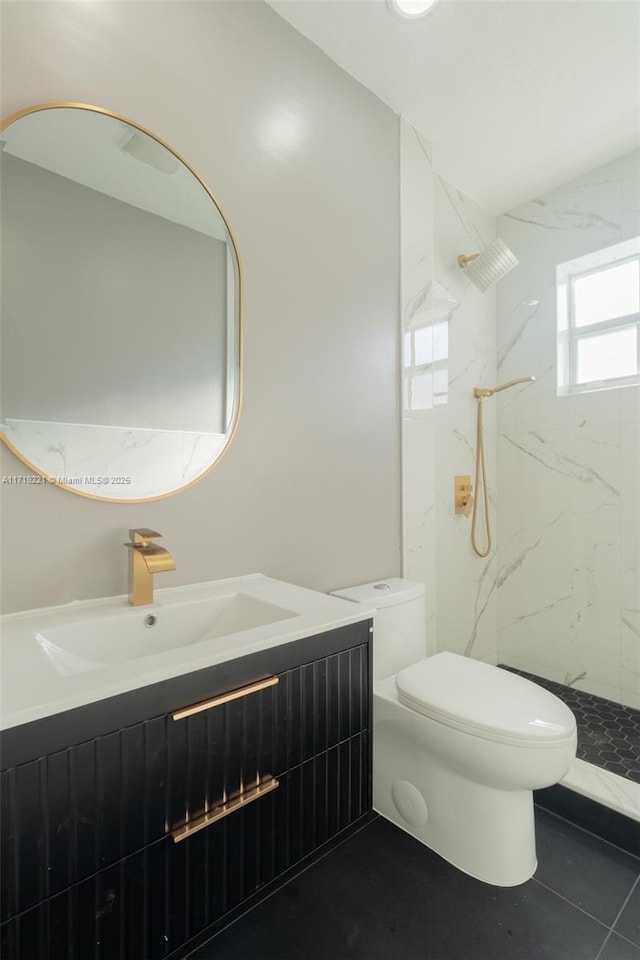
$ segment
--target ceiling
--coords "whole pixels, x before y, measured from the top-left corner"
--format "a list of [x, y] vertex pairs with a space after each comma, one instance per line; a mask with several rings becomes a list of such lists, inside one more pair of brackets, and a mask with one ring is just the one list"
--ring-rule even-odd
[[427, 17], [411, 21], [393, 16], [384, 0], [265, 0], [277, 13], [430, 139], [433, 145], [436, 170], [493, 214], [502, 213], [640, 146], [640, 4], [633, 0], [442, 0]]

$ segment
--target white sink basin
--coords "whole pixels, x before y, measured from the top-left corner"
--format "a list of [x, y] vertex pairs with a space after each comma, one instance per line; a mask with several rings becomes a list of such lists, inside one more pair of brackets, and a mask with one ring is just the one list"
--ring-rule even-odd
[[371, 612], [361, 605], [256, 574], [211, 582], [157, 590], [152, 606], [130, 607], [126, 597], [111, 597], [7, 615], [0, 619], [0, 728], [5, 729], [230, 660], [371, 617]]
[[[122, 613], [88, 619], [35, 633], [35, 641], [58, 674], [69, 676], [97, 669], [109, 664], [121, 663], [241, 633], [250, 640], [246, 630], [295, 617], [295, 612], [242, 593], [231, 593], [225, 596], [210, 597], [187, 602], [148, 607], [137, 607]], [[236, 649], [242, 647], [242, 637], [235, 645]]]

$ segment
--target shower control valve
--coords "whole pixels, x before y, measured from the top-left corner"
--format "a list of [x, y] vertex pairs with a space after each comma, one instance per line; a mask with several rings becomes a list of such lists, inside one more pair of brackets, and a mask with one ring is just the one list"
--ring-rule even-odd
[[454, 496], [455, 514], [469, 517], [473, 507], [473, 502], [471, 476], [467, 475], [456, 475], [454, 478]]

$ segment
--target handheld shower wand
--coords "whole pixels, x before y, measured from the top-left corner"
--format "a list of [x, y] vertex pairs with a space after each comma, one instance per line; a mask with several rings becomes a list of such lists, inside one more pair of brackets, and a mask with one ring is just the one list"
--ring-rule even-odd
[[[476, 555], [485, 559], [491, 551], [492, 545], [489, 511], [489, 503], [486, 479], [486, 472], [483, 431], [483, 400], [492, 396], [496, 393], [516, 385], [528, 382], [534, 382], [536, 378], [533, 375], [514, 379], [490, 389], [474, 388], [473, 395], [478, 402], [477, 411], [477, 435], [475, 481], [475, 497], [473, 501], [473, 507], [471, 533], [471, 544]], [[482, 482], [484, 514], [486, 538], [486, 547], [483, 551], [478, 546], [476, 537], [477, 509], [480, 484]]]

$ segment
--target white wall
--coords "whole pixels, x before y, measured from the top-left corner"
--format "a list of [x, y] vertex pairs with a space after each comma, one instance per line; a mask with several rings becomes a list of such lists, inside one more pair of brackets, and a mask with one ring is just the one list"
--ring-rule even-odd
[[512, 665], [633, 706], [640, 706], [640, 387], [629, 387], [571, 396], [557, 396], [556, 333], [556, 265], [640, 234], [640, 155], [635, 152], [508, 213], [499, 222], [499, 232], [520, 259], [520, 266], [501, 282], [499, 290], [499, 379], [535, 374], [537, 383], [499, 395], [499, 650], [501, 659]]
[[[416, 371], [408, 370], [405, 351], [403, 430], [405, 576], [426, 584], [428, 649], [449, 650], [495, 663], [497, 654], [496, 559], [494, 552], [485, 561], [474, 554], [470, 544], [470, 519], [454, 514], [454, 474], [473, 475], [475, 462], [476, 402], [473, 398], [473, 387], [496, 385], [496, 290], [482, 294], [470, 283], [457, 263], [458, 254], [477, 252], [495, 237], [496, 220], [432, 170], [429, 143], [404, 121], [402, 127], [402, 238], [404, 340], [417, 335], [434, 361], [422, 371], [411, 395], [409, 382]], [[495, 538], [497, 521], [496, 405], [486, 402], [485, 433], [488, 481], [491, 494], [491, 519]]]
[[226, 243], [146, 211], [17, 158], [2, 155], [1, 294], [2, 350], [7, 362], [2, 369], [2, 417], [112, 426], [131, 425], [145, 429], [224, 433], [226, 424], [226, 269]]
[[[2, 115], [32, 104], [61, 99], [99, 105], [131, 117], [176, 147], [214, 190], [237, 241], [243, 277], [244, 395], [239, 429], [230, 448], [213, 473], [187, 491], [166, 500], [130, 506], [96, 503], [50, 487], [1, 485], [3, 530], [2, 581], [6, 611], [126, 592], [126, 553], [122, 543], [130, 526], [148, 526], [161, 531], [177, 562], [177, 572], [161, 575], [165, 586], [259, 571], [323, 591], [400, 573], [400, 476], [397, 323], [399, 295], [398, 118], [261, 2], [99, 3], [34, 2], [2, 4]], [[0, 472], [5, 475], [28, 472], [4, 447]]]

